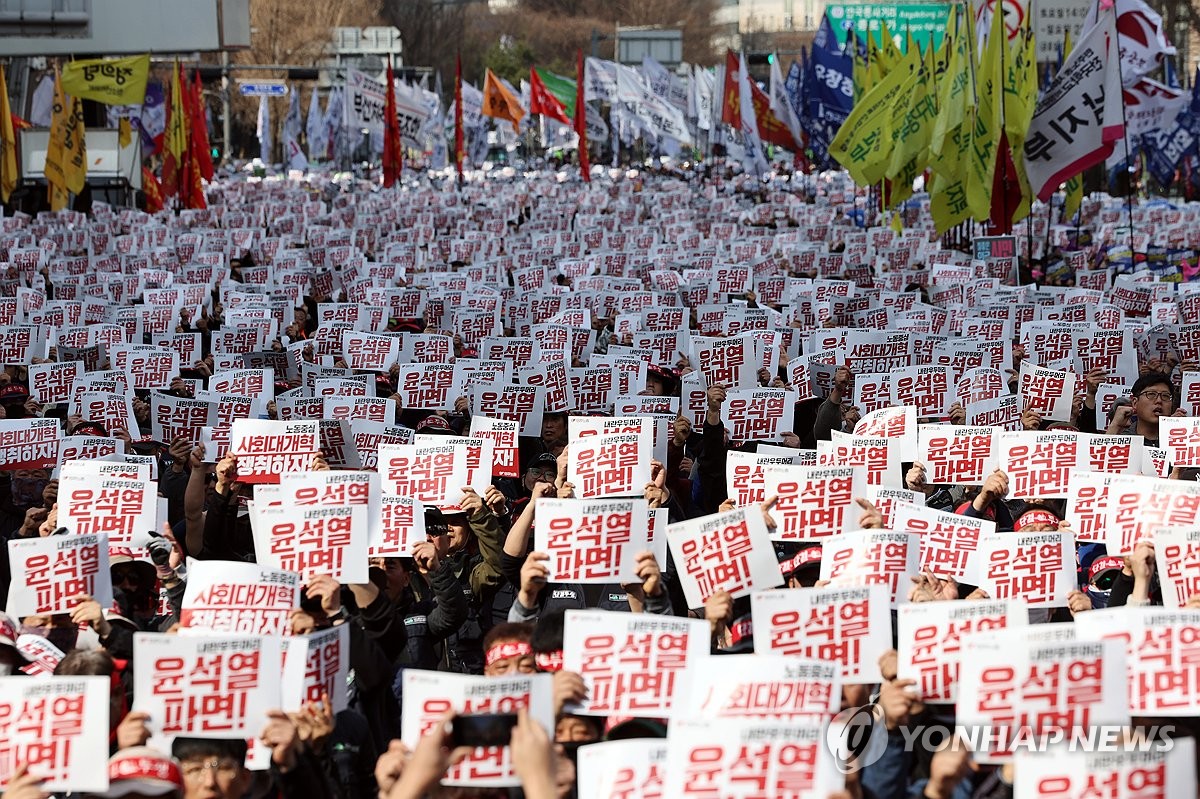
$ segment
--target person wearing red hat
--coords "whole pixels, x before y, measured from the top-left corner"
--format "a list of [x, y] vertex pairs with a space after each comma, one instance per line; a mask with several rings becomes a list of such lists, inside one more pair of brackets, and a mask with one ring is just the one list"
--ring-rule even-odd
[[174, 799], [183, 799], [184, 782], [179, 762], [151, 747], [139, 746], [122, 750], [113, 756], [108, 762], [109, 790], [98, 793], [88, 793], [83, 796], [98, 799], [140, 799], [152, 797]]

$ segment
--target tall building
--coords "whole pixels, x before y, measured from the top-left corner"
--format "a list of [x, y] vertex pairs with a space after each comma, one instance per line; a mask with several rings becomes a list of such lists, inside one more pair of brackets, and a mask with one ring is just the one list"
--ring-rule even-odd
[[825, 0], [741, 0], [737, 3], [739, 30], [742, 34], [760, 32], [765, 33], [812, 30], [816, 28], [825, 7]]

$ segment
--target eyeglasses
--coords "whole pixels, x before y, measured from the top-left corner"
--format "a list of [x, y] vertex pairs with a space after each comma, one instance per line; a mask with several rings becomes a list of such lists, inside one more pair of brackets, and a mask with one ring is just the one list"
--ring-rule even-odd
[[1169, 392], [1147, 391], [1143, 391], [1137, 396], [1149, 399], [1153, 401], [1169, 401], [1173, 399], [1173, 394]]
[[182, 770], [183, 777], [190, 781], [200, 781], [208, 770], [212, 770], [220, 777], [228, 778], [237, 774], [240, 765], [234, 760], [226, 758], [225, 759], [213, 760], [205, 762], [184, 764]]
[[552, 478], [557, 477], [558, 469], [531, 467], [529, 470], [530, 475], [536, 479], [541, 478]]

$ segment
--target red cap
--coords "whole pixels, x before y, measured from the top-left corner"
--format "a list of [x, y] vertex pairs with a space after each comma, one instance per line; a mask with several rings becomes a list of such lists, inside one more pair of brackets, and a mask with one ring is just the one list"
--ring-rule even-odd
[[121, 797], [134, 793], [145, 795], [161, 796], [182, 793], [184, 786], [181, 770], [177, 761], [154, 749], [147, 747], [133, 747], [119, 752], [110, 759], [108, 769], [110, 787], [108, 792], [99, 795], [106, 797]]

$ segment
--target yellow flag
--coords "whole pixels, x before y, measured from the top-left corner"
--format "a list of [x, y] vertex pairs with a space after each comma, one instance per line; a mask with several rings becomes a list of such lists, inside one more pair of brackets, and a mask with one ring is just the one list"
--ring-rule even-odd
[[894, 36], [888, 27], [885, 21], [881, 21], [881, 31], [880, 54], [883, 61], [884, 69], [889, 70], [896, 68], [904, 59], [906, 54], [901, 52], [900, 48], [896, 44]]
[[964, 121], [968, 110], [974, 106], [972, 94], [972, 66], [970, 52], [969, 31], [963, 31], [959, 24], [960, 8], [956, 6], [951, 12], [946, 40], [948, 44], [949, 62], [938, 83], [938, 115], [935, 121], [929, 147], [931, 168], [947, 176], [956, 176], [962, 173], [961, 154], [954, 150], [951, 157], [947, 157], [947, 137], [952, 135]]
[[[937, 235], [941, 235], [954, 226], [968, 219], [971, 215], [967, 200], [967, 178], [965, 169], [953, 174], [935, 173], [930, 188], [931, 205], [930, 209]], [[975, 108], [967, 109], [965, 119], [946, 138], [943, 156], [951, 163], [961, 162], [971, 149]]]
[[[848, 43], [852, 50], [853, 65], [852, 70], [852, 77], [853, 89], [855, 104], [859, 101], [866, 92], [866, 88], [869, 77], [868, 63], [865, 56], [860, 51], [854, 31], [852, 29]], [[870, 38], [869, 32], [867, 36], [869, 42]]]
[[877, 85], [888, 72], [888, 65], [880, 47], [876, 44], [873, 36], [868, 30], [867, 35], [866, 78], [864, 85], [864, 96], [873, 87]]
[[56, 76], [50, 133], [45, 165], [45, 174], [50, 187], [51, 210], [60, 210], [66, 206], [67, 192], [78, 194], [83, 190], [86, 181], [87, 163], [82, 101], [78, 98], [67, 98], [63, 90], [60, 76]]
[[143, 105], [150, 64], [150, 54], [143, 55], [116, 59], [93, 59], [73, 61], [64, 66], [62, 70], [63, 90], [71, 96], [111, 105]]
[[860, 186], [866, 186], [880, 181], [886, 173], [893, 145], [892, 124], [892, 110], [898, 96], [911, 86], [909, 71], [903, 67], [891, 71], [856, 104], [828, 149], [830, 155], [843, 165]]
[[118, 144], [121, 149], [128, 147], [132, 140], [132, 128], [129, 119], [125, 117], [121, 117], [118, 122]]
[[1007, 47], [1007, 40], [1002, 13], [993, 13], [991, 28], [977, 74], [976, 85], [976, 116], [971, 148], [967, 161], [967, 198], [973, 218], [981, 221], [989, 219], [997, 151], [1002, 127], [1003, 95], [1003, 54]]
[[[893, 181], [891, 199], [892, 204], [899, 204], [912, 196], [914, 180], [927, 168], [929, 158], [928, 147], [937, 113], [936, 103], [929, 70], [923, 67], [915, 72], [911, 80], [911, 90], [903, 92], [898, 96], [893, 107], [892, 121], [894, 144], [885, 176]], [[919, 56], [919, 51], [914, 48], [914, 52]]]
[[0, 64], [0, 202], [7, 203], [18, 182], [17, 145], [6, 81], [5, 68]]

